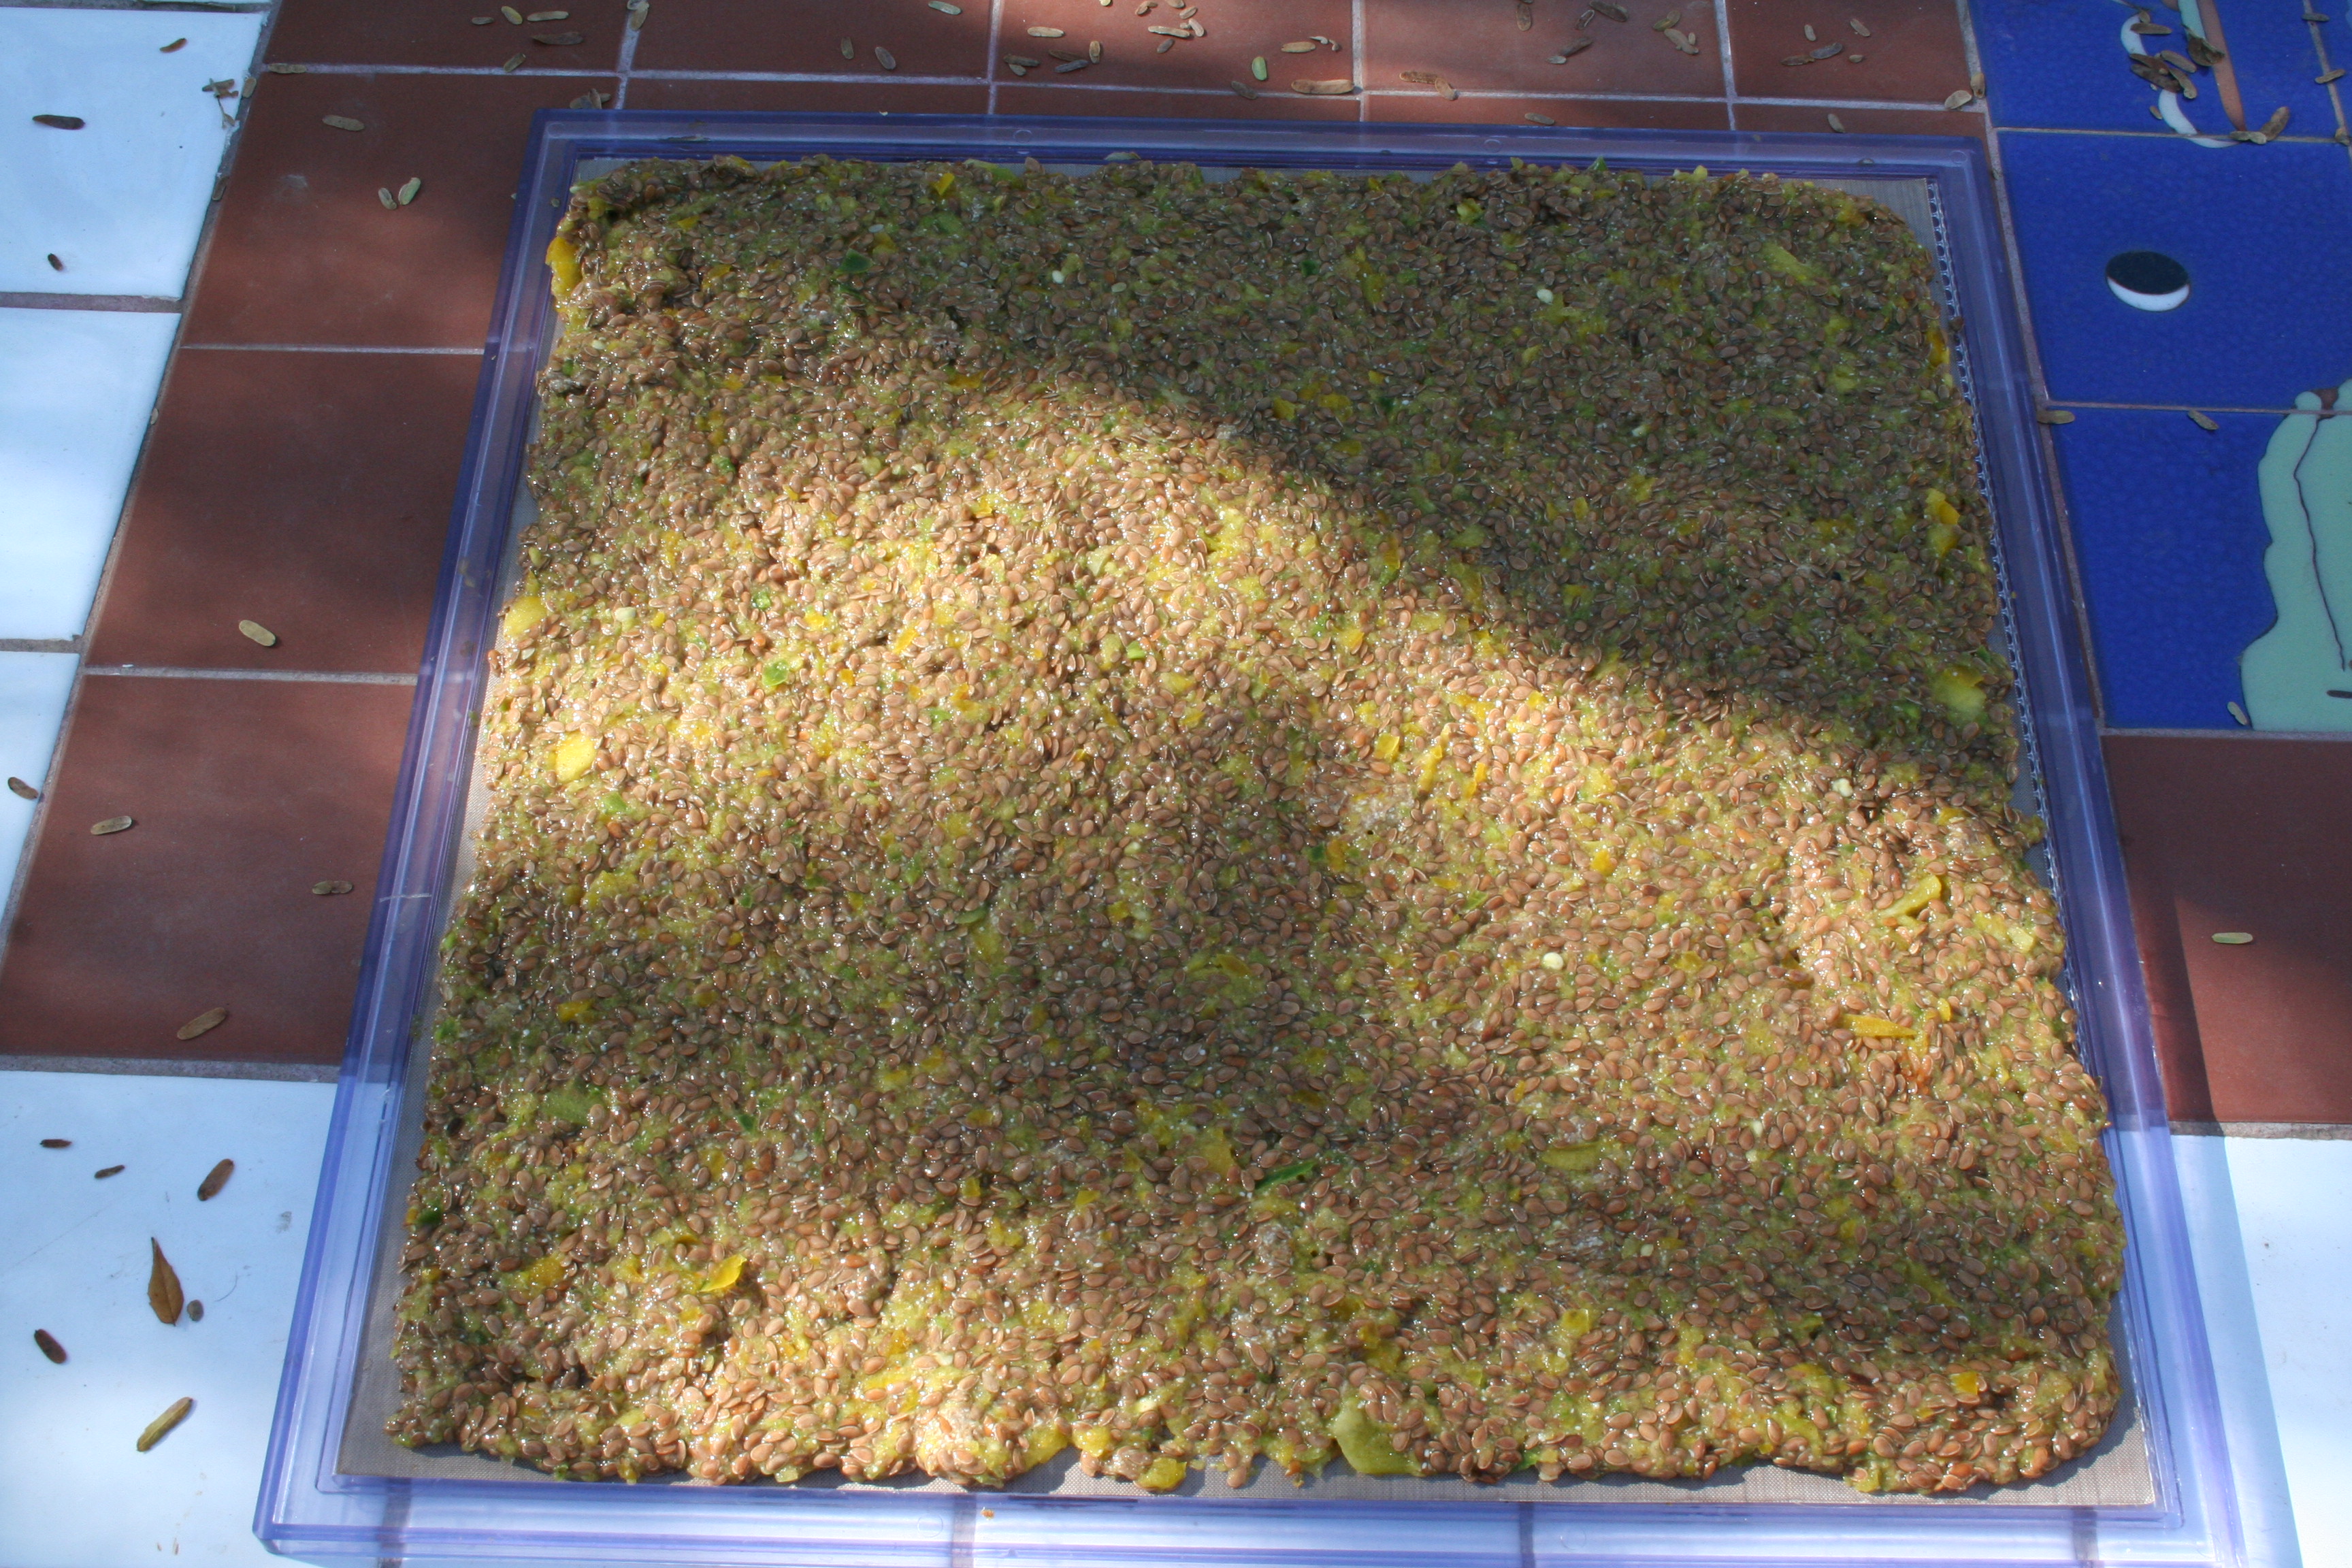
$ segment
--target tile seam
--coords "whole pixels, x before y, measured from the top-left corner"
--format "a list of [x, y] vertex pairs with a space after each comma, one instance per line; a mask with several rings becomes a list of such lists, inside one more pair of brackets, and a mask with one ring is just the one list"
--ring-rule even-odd
[[2237, 1121], [2176, 1119], [2169, 1124], [2174, 1136], [2218, 1136], [2256, 1140], [2352, 1141], [2352, 1124], [2332, 1122]]
[[[628, 23], [636, 15], [625, 9], [622, 37], [617, 51], [614, 75], [616, 79], [612, 108], [617, 110], [625, 108], [629, 89], [634, 72], [634, 62], [642, 27], [632, 28]], [[645, 14], [650, 21], [650, 10]]]
[[1718, 32], [1718, 43], [1721, 63], [1722, 91], [1720, 97], [1725, 110], [1727, 130], [1738, 131], [1738, 108], [1742, 100], [1737, 88], [1728, 0], [1714, 0], [1714, 8]]
[[0, 653], [75, 654], [80, 651], [83, 639], [78, 636], [65, 638], [18, 638], [0, 637]]
[[2242, 727], [2228, 729], [2192, 729], [2149, 727], [2123, 727], [2102, 725], [2098, 731], [2099, 738], [2255, 741], [2344, 743], [2352, 742], [2352, 732], [2341, 731], [2263, 731]]
[[478, 356], [486, 351], [478, 347], [411, 347], [371, 345], [273, 343], [184, 342], [178, 346], [183, 352], [260, 352]]
[[340, 1077], [340, 1066], [303, 1063], [94, 1058], [0, 1053], [0, 1071], [75, 1072], [104, 1075], [333, 1083]]
[[1354, 98], [1358, 123], [1369, 122], [1370, 96], [1364, 76], [1365, 32], [1367, 23], [1366, 0], [1350, 0], [1350, 73], [1359, 89]]
[[178, 299], [145, 296], [35, 291], [0, 291], [0, 309], [72, 310], [100, 312], [177, 314], [182, 311], [184, 302]]
[[239, 681], [415, 686], [417, 675], [385, 672], [361, 672], [215, 668], [211, 668], [124, 665], [85, 665], [83, 676], [121, 679], [213, 679]]
[[987, 53], [982, 78], [986, 92], [985, 113], [991, 116], [997, 114], [1003, 0], [990, 0]]

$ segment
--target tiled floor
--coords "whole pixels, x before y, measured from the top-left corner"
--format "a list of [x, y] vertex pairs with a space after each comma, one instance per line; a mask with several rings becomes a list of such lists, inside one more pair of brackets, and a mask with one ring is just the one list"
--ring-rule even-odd
[[[15, 237], [0, 249], [0, 766], [46, 794], [0, 796], [0, 873], [18, 874], [0, 957], [0, 1056], [27, 1063], [327, 1076], [338, 1057], [529, 117], [597, 93], [635, 109], [1276, 117], [1804, 131], [1985, 136], [2003, 174], [2047, 400], [2077, 416], [2046, 432], [2063, 482], [2147, 973], [2176, 1119], [2272, 1137], [2183, 1140], [2200, 1261], [2244, 1452], [2250, 1531], [2270, 1563], [2352, 1561], [2352, 1510], [2340, 1500], [2343, 1237], [2306, 1194], [2341, 1187], [2352, 1152], [2352, 908], [2334, 811], [2352, 787], [2352, 739], [2244, 735], [2241, 657], [2280, 614], [2264, 553], [2289, 525], [2315, 557], [2339, 543], [2318, 510], [2283, 522], [2258, 478], [2299, 396], [2352, 375], [2352, 171], [2342, 88], [2314, 79], [2352, 53], [2344, 21], [2305, 22], [2304, 0], [2193, 0], [2148, 9], [2166, 35], [2126, 33], [2134, 10], [2108, 0], [1635, 0], [1622, 24], [1559, 0], [1202, 0], [1207, 36], [1161, 51], [1133, 0], [968, 0], [959, 11], [791, 0], [656, 0], [640, 33], [609, 3], [550, 24], [509, 25], [489, 6], [294, 0], [230, 14], [0, 4], [0, 102], [32, 107], [0, 127], [0, 185]], [[0, 1489], [0, 1562], [35, 1565], [254, 1553], [246, 1528], [272, 1352], [225, 1321], [208, 1353], [247, 1378], [136, 1473], [103, 1442], [79, 1474], [20, 1471]], [[305, 1201], [325, 1090], [312, 1086], [20, 1072], [0, 1078], [0, 1134], [16, 1106], [100, 1126], [187, 1125], [186, 1159], [243, 1137]], [[140, 1227], [170, 1225], [171, 1186], [110, 1188], [83, 1254], [37, 1246], [8, 1256], [0, 1300], [122, 1293]], [[106, 1442], [174, 1363], [107, 1360], [137, 1311], [92, 1325], [62, 1386]], [[2109, 258], [2140, 248], [2174, 256], [2192, 278], [2187, 303], [2161, 315], [2131, 309], [2102, 279]], [[2126, 47], [2185, 49], [2191, 16], [2225, 58], [2169, 101], [2130, 70]], [[142, 1503], [82, 1529], [31, 1530], [24, 1499], [120, 1495], [135, 1474]], [[301, 1205], [286, 1232], [247, 1237], [250, 1297], [289, 1288]], [[1067, 74], [1005, 63], [1100, 39], [1102, 60]], [[3, 1150], [8, 1199], [73, 1211]], [[16, 1408], [17, 1378], [55, 1368], [0, 1366], [0, 1408]], [[229, 1021], [188, 1043], [177, 1026], [213, 1005]], [[2282, 141], [2233, 144], [2284, 107]], [[376, 195], [415, 177], [417, 200], [388, 211]], [[1343, 97], [1290, 91], [1317, 78], [1355, 83]], [[83, 117], [80, 132], [30, 124], [31, 111]], [[1945, 107], [1981, 70], [1990, 99]], [[41, 1427], [60, 1455], [83, 1451], [72, 1431]]]

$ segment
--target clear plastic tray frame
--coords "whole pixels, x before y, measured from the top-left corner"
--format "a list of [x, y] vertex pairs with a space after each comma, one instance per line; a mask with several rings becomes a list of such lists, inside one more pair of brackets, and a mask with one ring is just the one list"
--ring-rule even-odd
[[[1278, 1568], [1531, 1568], [1574, 1564], [2238, 1564], [2242, 1555], [2235, 1500], [2084, 668], [2006, 254], [1983, 148], [1962, 139], [1139, 120], [542, 111], [530, 136], [378, 884], [257, 1512], [257, 1532], [274, 1552], [321, 1563], [854, 1565], [1254, 1564]], [[1580, 1502], [1573, 1486], [1541, 1502], [1244, 1500], [404, 1479], [344, 1474], [338, 1464], [391, 1184], [396, 1138], [460, 854], [475, 735], [533, 410], [533, 382], [556, 323], [542, 257], [582, 165], [639, 157], [792, 159], [821, 153], [842, 159], [1000, 161], [1096, 166], [1115, 153], [1213, 166], [1402, 172], [1593, 161], [1654, 174], [1699, 167], [1832, 182], [1916, 181], [1931, 203], [1961, 380], [1976, 411], [2032, 764], [2084, 1053], [2114, 1110], [2107, 1143], [2130, 1239], [2116, 1327], [2154, 1476], [2154, 1503], [2137, 1507], [2010, 1506], [1992, 1500], [1859, 1505]]]

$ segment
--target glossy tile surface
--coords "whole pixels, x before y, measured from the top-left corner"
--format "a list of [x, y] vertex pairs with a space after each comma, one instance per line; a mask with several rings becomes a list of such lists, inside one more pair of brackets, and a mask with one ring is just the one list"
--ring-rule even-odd
[[[637, 40], [635, 62], [648, 69], [872, 75], [979, 77], [986, 73], [990, 5], [974, 0], [955, 16], [940, 14], [917, 0], [845, 5], [824, 0], [694, 0], [667, 6], [656, 3]], [[896, 66], [886, 68], [875, 52], [877, 47], [887, 50]], [[852, 47], [845, 57], [839, 47], [845, 37]], [[1008, 18], [1007, 34], [1019, 30]]]
[[[485, 338], [530, 116], [541, 108], [561, 108], [591, 88], [613, 89], [610, 77], [307, 74], [265, 77], [258, 89], [190, 311], [191, 342], [479, 347]], [[415, 177], [424, 183], [413, 205], [386, 211], [377, 195]], [[328, 113], [358, 121], [366, 128], [356, 134], [323, 124]]]
[[917, 82], [870, 83], [831, 81], [786, 81], [636, 76], [629, 83], [627, 107], [639, 110], [893, 113], [912, 114], [980, 114], [987, 111], [988, 88], [976, 81], [961, 85]]
[[[497, 4], [476, 4], [471, 0], [430, 0], [397, 5], [354, 5], [341, 0], [282, 0], [266, 55], [273, 62], [496, 68], [519, 52], [526, 58], [520, 70], [610, 71], [616, 62], [625, 14], [621, 5], [577, 1], [514, 6], [527, 21], [509, 24]], [[528, 16], [562, 10], [568, 15], [534, 23]], [[541, 42], [579, 35], [579, 43]]]
[[68, 639], [83, 632], [179, 320], [172, 315], [138, 312], [0, 309], [0, 638]]
[[[2148, 112], [2158, 90], [2132, 71], [2123, 39], [2134, 8], [2115, 5], [2051, 5], [2042, 0], [1972, 0], [1971, 9], [1995, 121], [2001, 125], [2147, 132], [2161, 126]], [[2320, 31], [2338, 65], [2352, 55], [2352, 29], [2345, 26], [2342, 6], [2305, 6], [2297, 0], [2228, 0], [2219, 9], [2226, 51], [2249, 126], [2259, 127], [2279, 106], [2290, 109], [2289, 135], [2327, 137], [2338, 123], [2327, 89], [2313, 80], [2321, 69], [2319, 48], [2303, 16], [2307, 9], [2331, 14]], [[2192, 73], [2199, 97], [2179, 106], [2189, 123], [2201, 131], [2225, 137], [2231, 129], [2219, 79], [2210, 70]], [[2186, 52], [2188, 30], [2179, 12], [2151, 5], [2152, 18], [2171, 32], [2141, 38], [2145, 50]], [[2263, 149], [2235, 146], [2205, 151], [2235, 170], [2245, 154]]]
[[2113, 727], [2237, 730], [2229, 704], [2244, 702], [2239, 658], [2274, 622], [2275, 609], [2263, 565], [2269, 537], [2258, 487], [2257, 468], [2281, 421], [2275, 415], [2210, 415], [2220, 429], [2206, 433], [2181, 413], [2086, 408], [2053, 434], [2101, 679], [2105, 721]]
[[[257, 15], [0, 6], [0, 204], [11, 216], [0, 256], [0, 290], [178, 298], [186, 280], [230, 128], [206, 82], [242, 79], [249, 71], [263, 17]], [[45, 113], [80, 118], [84, 128], [67, 132], [35, 123], [30, 116]], [[187, 43], [167, 54], [163, 48], [180, 37]]]
[[[157, 417], [105, 602], [94, 626], [87, 654], [95, 664], [413, 673], [417, 669], [480, 366], [478, 355], [398, 355], [222, 350], [183, 353]], [[238, 633], [243, 619], [262, 624], [280, 640], [265, 649]]]
[[[1139, 17], [1136, 0], [1100, 8], [1094, 0], [1006, 0], [999, 52], [1045, 61], [1026, 79], [1032, 82], [1055, 82], [1054, 51], [1083, 55], [1097, 39], [1105, 46], [1103, 61], [1067, 75], [1068, 81], [1121, 86], [1184, 87], [1226, 90], [1234, 79], [1256, 83], [1250, 68], [1254, 58], [1267, 61], [1268, 79], [1256, 85], [1269, 96], [1286, 95], [1293, 80], [1351, 78], [1354, 68], [1351, 8], [1347, 0], [1307, 0], [1282, 5], [1202, 7], [1198, 14], [1207, 37], [1170, 42], [1147, 29], [1185, 26], [1168, 5]], [[1026, 35], [1030, 26], [1059, 27], [1066, 37], [1041, 39]], [[1307, 52], [1285, 55], [1280, 47], [1286, 42], [1313, 44]], [[1318, 35], [1338, 47], [1315, 42]], [[1008, 75], [999, 63], [999, 79]]]
[[[1738, 91], [1744, 98], [1793, 98], [1936, 103], [1969, 85], [1969, 68], [1958, 6], [1950, 0], [1875, 0], [1868, 5], [1844, 0], [1730, 0], [1727, 5]], [[1825, 59], [1811, 58], [1818, 50], [1834, 42], [1842, 51]], [[1810, 62], [1794, 68], [1782, 62], [1800, 56]], [[1851, 24], [1859, 19], [1869, 34], [1857, 33]]]
[[[0, 1071], [0, 1409], [7, 1413], [11, 1458], [0, 1470], [0, 1560], [14, 1568], [123, 1568], [133, 1563], [260, 1564], [278, 1563], [252, 1535], [250, 1523], [333, 1093], [329, 1085]], [[160, 1323], [146, 1301], [152, 1240], [165, 1251], [188, 1296], [205, 1302], [203, 1322]], [[147, 1454], [135, 1451], [139, 1433], [175, 1398], [194, 1399], [187, 1418]], [[199, 1203], [194, 1188], [221, 1158], [235, 1160], [235, 1173], [215, 1198]], [[29, 1337], [35, 1326], [54, 1333], [69, 1356], [62, 1366], [46, 1361]], [[44, 1137], [70, 1138], [68, 1150], [39, 1148]], [[127, 1168], [102, 1182], [92, 1172], [119, 1163]]]
[[[2173, 1121], [2352, 1124], [2352, 837], [2343, 830], [2344, 804], [2352, 798], [2352, 743], [2240, 736], [2214, 738], [2110, 735], [2105, 750]], [[2214, 932], [2247, 932], [2254, 940], [2242, 946], [2214, 942]]]
[[[1404, 71], [1437, 72], [1459, 90], [1597, 93], [1637, 99], [1665, 95], [1722, 99], [1726, 88], [1723, 47], [1712, 7], [1655, 0], [1628, 0], [1629, 22], [1621, 24], [1598, 16], [1580, 32], [1573, 26], [1581, 7], [1559, 0], [1529, 7], [1535, 25], [1525, 32], [1517, 28], [1517, 6], [1501, 4], [1457, 5], [1393, 3], [1366, 8], [1363, 80], [1381, 90], [1405, 89]], [[1681, 52], [1654, 26], [1672, 13], [1698, 47], [1696, 56]], [[1549, 59], [1582, 36], [1593, 43], [1558, 66]]]
[[[0, 1055], [336, 1063], [341, 1057], [363, 935], [413, 689], [399, 686], [114, 677], [87, 679], [50, 791], [48, 816], [25, 880], [0, 976]], [[218, 1005], [231, 1010], [227, 1022], [188, 1043], [175, 1038], [181, 1025]], [[320, 899], [310, 889], [323, 879], [353, 882], [354, 894]], [[131, 830], [97, 837], [89, 826], [121, 815], [136, 819]]]
[[[2000, 146], [2035, 333], [2053, 400], [2286, 409], [2299, 391], [2335, 384], [2352, 372], [2352, 315], [2332, 304], [2352, 296], [2352, 158], [2335, 144], [2278, 143], [2216, 154], [2175, 137], [2004, 133]], [[2132, 250], [2157, 250], [2182, 263], [2191, 280], [2186, 304], [2158, 315], [2117, 300], [2104, 277], [2110, 258]]]
[[[0, 777], [21, 779], [38, 791], [46, 787], [79, 660], [70, 654], [16, 652], [0, 654]], [[40, 805], [10, 791], [0, 791], [0, 905], [4, 907]]]

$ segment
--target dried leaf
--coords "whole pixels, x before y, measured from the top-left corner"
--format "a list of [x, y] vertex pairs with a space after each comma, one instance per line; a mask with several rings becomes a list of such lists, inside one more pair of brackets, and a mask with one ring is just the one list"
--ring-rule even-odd
[[135, 819], [126, 815], [101, 820], [91, 826], [90, 831], [93, 836], [106, 836], [123, 832], [135, 826]]
[[68, 1353], [58, 1341], [45, 1329], [36, 1329], [33, 1336], [37, 1346], [45, 1356], [54, 1364], [64, 1364], [68, 1360]]
[[1358, 89], [1352, 79], [1341, 79], [1294, 80], [1293, 92], [1304, 95], [1318, 95], [1321, 96], [1351, 94]]
[[184, 1041], [195, 1038], [222, 1024], [229, 1015], [226, 1006], [216, 1006], [199, 1015], [181, 1026], [177, 1031], [177, 1037]]
[[234, 1172], [235, 1164], [233, 1159], [224, 1158], [215, 1165], [200, 1184], [196, 1195], [200, 1201], [208, 1201], [218, 1194], [225, 1187]]
[[37, 801], [40, 797], [39, 789], [22, 779], [12, 775], [6, 779], [6, 785], [11, 793], [27, 801]]
[[184, 1306], [184, 1295], [179, 1278], [154, 1238], [150, 1237], [152, 1258], [147, 1292], [151, 1307], [161, 1322], [171, 1325], [177, 1323]]
[[169, 1407], [143, 1430], [137, 1441], [137, 1450], [143, 1453], [150, 1450], [165, 1436], [184, 1419], [193, 1408], [193, 1398], [183, 1397]]

